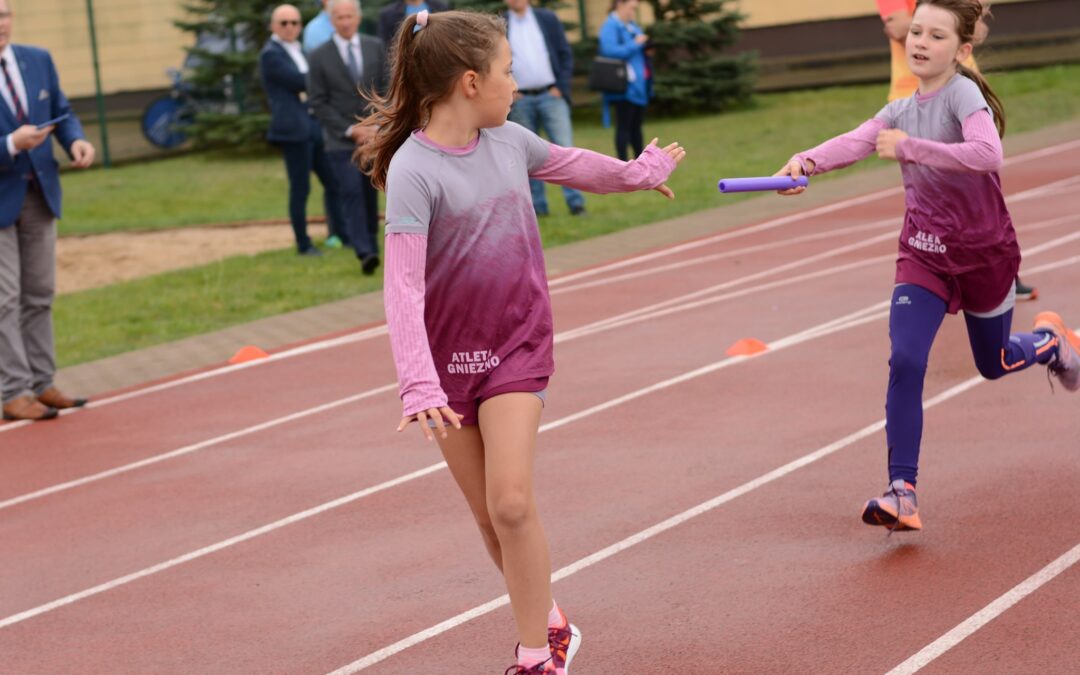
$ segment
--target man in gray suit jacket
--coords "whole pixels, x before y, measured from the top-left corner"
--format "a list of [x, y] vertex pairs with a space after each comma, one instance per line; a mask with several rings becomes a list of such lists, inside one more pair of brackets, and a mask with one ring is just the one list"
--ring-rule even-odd
[[378, 244], [378, 194], [368, 178], [352, 162], [352, 155], [357, 146], [370, 140], [376, 131], [371, 127], [360, 127], [357, 122], [369, 113], [369, 106], [359, 90], [385, 92], [387, 85], [385, 54], [382, 42], [376, 38], [358, 33], [361, 17], [359, 0], [330, 0], [327, 7], [335, 32], [332, 38], [309, 55], [308, 87], [309, 103], [322, 126], [326, 151], [338, 181], [347, 231], [365, 274], [372, 275], [380, 264]]

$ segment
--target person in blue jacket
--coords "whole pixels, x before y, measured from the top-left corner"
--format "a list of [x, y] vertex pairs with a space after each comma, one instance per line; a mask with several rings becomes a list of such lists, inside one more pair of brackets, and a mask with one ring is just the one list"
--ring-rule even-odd
[[73, 168], [86, 169], [92, 165], [96, 150], [86, 139], [82, 127], [60, 87], [59, 77], [49, 52], [33, 46], [11, 44], [14, 14], [9, 0], [0, 0], [0, 388], [4, 420], [45, 420], [55, 418], [60, 410], [84, 406], [87, 399], [66, 396], [53, 384], [56, 368], [52, 313], [55, 288], [57, 219], [61, 216], [61, 189], [59, 169], [50, 139], [54, 136], [71, 158]]
[[615, 141], [617, 158], [627, 161], [627, 144], [633, 147], [634, 157], [640, 155], [644, 148], [642, 128], [646, 106], [652, 95], [652, 83], [645, 50], [648, 37], [633, 20], [640, 0], [613, 0], [611, 12], [599, 32], [599, 54], [605, 57], [619, 59], [627, 62], [627, 90], [622, 94], [603, 93], [604, 106], [614, 107], [616, 124]]
[[295, 6], [284, 4], [273, 9], [270, 26], [272, 34], [259, 55], [259, 71], [271, 112], [271, 119], [267, 134], [268, 141], [282, 149], [289, 186], [288, 208], [298, 253], [305, 256], [318, 256], [322, 253], [313, 243], [307, 231], [307, 203], [310, 192], [310, 175], [314, 170], [324, 189], [324, 205], [328, 226], [327, 247], [339, 248], [348, 241], [343, 225], [344, 221], [337, 181], [325, 152], [321, 128], [309, 108], [306, 96], [308, 63], [298, 39], [301, 32], [301, 14]]

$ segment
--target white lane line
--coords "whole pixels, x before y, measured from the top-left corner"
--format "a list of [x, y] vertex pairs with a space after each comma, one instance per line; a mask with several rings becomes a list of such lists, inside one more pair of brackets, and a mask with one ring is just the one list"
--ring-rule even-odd
[[[702, 307], [711, 304], [783, 286], [833, 275], [895, 258], [895, 253], [880, 256], [783, 279], [729, 293], [714, 296], [692, 302], [685, 301], [702, 293], [697, 291], [649, 306], [649, 314], [639, 314], [640, 310], [634, 310], [565, 331], [556, 337], [556, 343], [597, 333]], [[1080, 239], [1080, 233], [1074, 233], [1050, 240], [1026, 250], [1024, 258], [1029, 258], [1061, 245]], [[721, 284], [705, 290], [714, 291], [726, 287], [742, 285], [743, 281], [758, 276], [767, 276], [774, 271], [787, 266], [783, 265], [776, 268]], [[1058, 218], [1038, 222], [1026, 227], [1024, 231], [1039, 229], [1077, 220], [1077, 215], [1064, 218]], [[857, 247], [869, 242], [873, 242], [875, 238], [851, 245]], [[663, 307], [674, 300], [683, 303], [670, 307]], [[827, 252], [820, 256], [826, 259], [831, 254]], [[1025, 276], [1032, 272], [1024, 270]], [[893, 237], [893, 233], [882, 236]], [[804, 260], [810, 261], [813, 257]]]
[[556, 344], [610, 330], [707, 306], [728, 300], [742, 297], [802, 282], [814, 280], [878, 264], [895, 259], [895, 254], [888, 254], [800, 275], [784, 278], [771, 282], [669, 307], [647, 314], [603, 320], [568, 331], [557, 337]]
[[895, 195], [902, 194], [903, 188], [898, 186], [878, 191], [858, 197], [844, 200], [806, 211], [802, 211], [754, 225], [666, 247], [574, 273], [561, 276], [550, 281], [549, 286], [556, 286], [642, 263], [651, 260], [742, 237], [800, 221]]
[[290, 423], [377, 395], [397, 390], [397, 384], [390, 384], [325, 404], [316, 406], [222, 435], [141, 460], [69, 481], [57, 484], [12, 498], [0, 502], [0, 510], [43, 497], [103, 480], [162, 462], [190, 454], [203, 449]]
[[[135, 462], [25, 494], [0, 502], [0, 510], [26, 502], [102, 480], [163, 461], [188, 454], [244, 436], [379, 394], [396, 391], [396, 384], [392, 383], [347, 398], [303, 410], [292, 414]], [[555, 343], [559, 344], [609, 330], [693, 309], [794, 283], [816, 279], [881, 262], [894, 256], [890, 254], [840, 266], [784, 279], [697, 301], [671, 307], [647, 315], [637, 316], [615, 322], [605, 320], [555, 335]], [[819, 326], [812, 330], [829, 331], [834, 324], [856, 321], [862, 312], [878, 311], [888, 306], [888, 300]], [[1080, 231], [1044, 243], [1027, 250], [1030, 257], [1080, 238]], [[1032, 276], [1080, 262], [1080, 255], [1024, 271], [1025, 276]]]
[[801, 244], [889, 226], [895, 227], [898, 223], [898, 219], [894, 217], [865, 224], [822, 231], [763, 244], [728, 250], [720, 253], [698, 256], [633, 272], [626, 273], [555, 289], [549, 292], [552, 296], [654, 275], [675, 270], [682, 270], [690, 266], [755, 253], [779, 249]]
[[287, 517], [228, 539], [144, 569], [20, 613], [12, 615], [0, 620], [0, 628], [6, 627], [78, 601], [93, 596], [221, 550], [349, 503], [392, 487], [424, 476], [447, 467], [444, 462], [426, 467], [383, 483]]
[[[772, 220], [753, 226], [634, 256], [606, 265], [559, 277], [548, 282], [550, 287], [609, 271], [637, 264], [644, 261], [781, 226], [819, 215], [902, 193], [903, 187], [894, 187]], [[325, 340], [318, 340], [296, 348], [273, 354], [268, 358], [240, 364], [225, 366], [148, 387], [136, 389], [114, 396], [90, 402], [86, 407], [93, 408], [116, 403], [271, 362], [333, 348], [366, 340], [387, 333], [387, 325], [383, 324], [356, 333]], [[1080, 147], [1080, 140], [1006, 158], [1003, 167], [1069, 151], [1075, 147]], [[28, 422], [13, 422], [0, 426], [0, 433], [28, 426]], [[1047, 185], [1056, 185], [1070, 179], [1064, 179]], [[1017, 195], [1035, 192], [1041, 188], [1036, 188]], [[78, 411], [62, 411], [61, 415], [71, 414]]]
[[[0, 628], [15, 624], [210, 554], [371, 495], [447, 468], [444, 461], [293, 515], [234, 537], [82, 591], [1, 619]], [[774, 342], [761, 356], [887, 316], [887, 312], [874, 312], [882, 303], [877, 303], [861, 310], [818, 325]], [[885, 427], [883, 420], [840, 441], [778, 469], [717, 498], [716, 504], [704, 510], [709, 510], [741, 494], [772, 481], [841, 448], [843, 443], [850, 444]], [[427, 636], [415, 640], [417, 634], [355, 662], [370, 665], [466, 621], [494, 610], [509, 601], [503, 596], [421, 633]], [[540, 433], [553, 429], [651, 393], [693, 379], [686, 374], [611, 400], [606, 403], [541, 426]], [[642, 538], [640, 533], [555, 573], [553, 579], [558, 580], [678, 524], [672, 524], [660, 529], [663, 523], [645, 531], [651, 533]], [[923, 409], [928, 409], [984, 381], [977, 376], [926, 402]], [[692, 372], [700, 376], [755, 357], [738, 356], [726, 359]], [[360, 667], [349, 670], [355, 663], [338, 672], [356, 672]]]
[[1042, 272], [1050, 271], [1069, 266], [1080, 262], [1080, 256], [1074, 256], [1059, 261], [1024, 270], [1024, 276], [1033, 275]]
[[[552, 582], [557, 582], [680, 525], [750, 492], [771, 483], [877, 433], [885, 428], [885, 420], [881, 419], [831, 444], [805, 455], [724, 493], [636, 533], [622, 540], [582, 558], [552, 573]], [[503, 595], [369, 654], [332, 672], [331, 675], [347, 675], [362, 670], [385, 660], [407, 649], [509, 604], [509, 596]], [[985, 380], [981, 377], [974, 377], [947, 390], [925, 402], [923, 410], [928, 410], [973, 388]]]
[[[236, 438], [277, 426], [288, 421], [293, 421], [371, 396], [396, 390], [396, 384], [391, 383], [349, 397], [296, 412], [282, 418], [277, 418], [174, 450], [131, 463], [28, 493], [0, 502], [0, 510], [36, 499], [99, 481], [140, 468], [185, 455], [232, 440]], [[766, 284], [748, 288], [704, 302], [693, 303], [686, 308], [720, 301], [729, 297], [733, 298], [786, 284], [815, 278], [828, 274], [839, 273], [867, 264], [881, 262], [875, 258], [866, 261], [811, 274], [794, 277], [789, 280], [782, 279]], [[653, 318], [651, 314], [644, 314], [632, 320], [608, 325], [609, 320], [603, 320], [596, 325], [590, 324], [581, 328], [556, 334], [553, 341], [557, 344]], [[655, 315], [661, 316], [679, 311], [681, 307], [677, 306]], [[739, 284], [740, 279], [730, 283]]]
[[[169, 389], [257, 366], [263, 363], [275, 361], [351, 344], [383, 336], [388, 334], [388, 328], [385, 323], [354, 334], [346, 335], [320, 342], [315, 342], [271, 355], [267, 358], [224, 367], [203, 372], [99, 400], [93, 400], [87, 404], [86, 409], [98, 408]], [[0, 425], [0, 434], [27, 426], [32, 423], [23, 421]], [[757, 274], [763, 276], [782, 271], [783, 265]], [[731, 280], [728, 285], [738, 285], [752, 280], [752, 278]], [[61, 410], [61, 415], [76, 414], [78, 409]], [[802, 261], [794, 266], [804, 265]]]
[[[26, 502], [102, 480], [163, 461], [185, 455], [232, 440], [236, 438], [277, 426], [288, 421], [293, 421], [377, 394], [396, 391], [396, 384], [391, 383], [356, 395], [296, 412], [282, 418], [277, 418], [145, 459], [14, 497], [0, 502], [0, 510]], [[688, 307], [711, 303], [752, 293], [829, 274], [838, 273], [863, 265], [881, 261], [875, 258], [862, 263], [857, 263], [803, 276], [748, 288], [704, 302], [694, 303]], [[556, 334], [554, 340], [556, 344], [653, 318], [651, 314], [644, 314], [631, 321], [608, 325], [608, 320], [603, 320], [597, 325], [590, 324], [581, 328]], [[679, 311], [681, 307], [677, 306], [656, 314], [661, 316]]]
[[[312, 353], [377, 337], [388, 333], [388, 327], [384, 324], [354, 333], [326, 340], [322, 340], [273, 354], [266, 358], [233, 365], [228, 365], [150, 386], [137, 389], [106, 398], [91, 400], [84, 409], [98, 408], [178, 387], [184, 385], [251, 368], [267, 363]], [[14, 422], [0, 426], [0, 433], [27, 426], [31, 422]], [[61, 410], [61, 415], [76, 414], [80, 409]]]
[[762, 271], [724, 282], [648, 305], [591, 323], [568, 332], [582, 331], [648, 314], [679, 304], [724, 290], [742, 285], [747, 282], [763, 278], [802, 267], [894, 239], [896, 234], [890, 232], [832, 249], [788, 263], [775, 266]]
[[1075, 222], [1080, 218], [1077, 214], [1071, 214], [1066, 216], [1046, 220], [1037, 222], [1031, 225], [1026, 225], [1021, 228], [1017, 228], [1018, 234], [1026, 234], [1032, 232], [1055, 227], [1064, 224]]
[[1047, 241], [1041, 244], [1026, 249], [1024, 253], [1026, 258], [1037, 255], [1061, 245], [1080, 239], [1080, 231], [1074, 233], [1053, 239]]
[[[166, 570], [317, 515], [338, 507], [430, 474], [447, 467], [444, 461], [377, 485], [323, 504], [225, 540], [158, 564], [10, 616], [0, 620], [0, 628], [21, 622], [53, 610], [116, 588], [153, 574]], [[626, 402], [752, 358], [740, 356], [727, 358], [711, 365], [639, 390], [541, 426], [538, 432], [543, 433], [609, 409]], [[778, 347], [765, 352], [761, 356], [822, 336], [822, 326], [831, 325], [830, 333], [846, 329], [844, 324], [832, 320], [777, 341]], [[863, 316], [866, 310], [861, 310], [850, 316]], [[851, 326], [860, 325], [866, 321], [860, 319]], [[879, 313], [878, 318], [886, 313]]]
[[[557, 286], [658, 258], [767, 230], [809, 218], [903, 193], [903, 186], [896, 186], [858, 197], [847, 199], [803, 212], [792, 214], [755, 225], [706, 237], [688, 242], [669, 246], [575, 273], [564, 275], [552, 280], [548, 286]], [[1080, 140], [1061, 145], [1008, 157], [1003, 162], [1003, 167], [1066, 152], [1080, 145]], [[1061, 187], [1073, 178], [1067, 178], [1016, 194], [1006, 198], [1024, 200], [1036, 196], [1044, 189], [1051, 186]], [[898, 224], [902, 218], [898, 215], [895, 220]]]
[[[889, 226], [898, 227], [902, 219], [899, 215], [865, 224], [822, 231], [781, 240], [722, 252], [689, 258], [664, 265], [657, 266], [555, 289], [550, 291], [552, 296], [654, 275], [674, 270], [684, 269], [688, 266], [702, 264], [746, 254], [778, 249], [802, 243], [832, 238], [837, 236]], [[1058, 181], [1010, 196], [1007, 201], [1012, 205], [1019, 202], [1040, 197], [1049, 189], [1070, 188], [1076, 183], [1080, 182], [1080, 178], [1074, 177]], [[1029, 232], [1052, 227], [1075, 220], [1077, 216], [1073, 214], [1058, 218], [1042, 221], [1036, 225], [1023, 226], [1021, 232]]]
[[915, 673], [999, 616], [1023, 599], [1080, 561], [1080, 544], [1079, 544], [1004, 594], [887, 673], [887, 675], [909, 675]]

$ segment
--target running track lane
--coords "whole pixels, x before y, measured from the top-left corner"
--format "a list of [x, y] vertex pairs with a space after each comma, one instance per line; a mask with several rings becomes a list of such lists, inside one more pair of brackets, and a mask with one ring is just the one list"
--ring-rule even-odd
[[[451, 490], [451, 493], [450, 497], [453, 498], [453, 490]], [[763, 360], [759, 363], [764, 364], [767, 362]], [[423, 651], [427, 651], [426, 647], [425, 649], [424, 647]], [[77, 419], [74, 417], [72, 417], [72, 419]], [[734, 370], [731, 371], [734, 372]], [[450, 500], [453, 501], [453, 499]], [[584, 662], [581, 663], [584, 664]]]
[[[11, 604], [22, 598], [18, 606], [4, 605], [3, 610], [22, 609], [119, 574], [133, 561], [148, 564], [183, 553], [209, 537], [223, 538], [234, 531], [255, 526], [272, 515], [282, 518], [317, 501], [320, 494], [347, 493], [353, 478], [373, 464], [383, 473], [374, 475], [378, 482], [417, 467], [402, 462], [415, 461], [408, 437], [395, 436], [394, 465], [379, 459], [388, 448], [365, 448], [354, 442], [354, 418], [364, 419], [366, 411], [357, 406], [346, 408], [346, 415], [321, 422], [316, 429], [297, 424], [219, 446], [206, 458], [194, 457], [150, 474], [116, 478], [128, 487], [119, 493], [110, 480], [83, 489], [78, 499], [44, 499], [29, 518], [15, 520], [7, 534], [12, 541], [24, 542], [15, 558], [7, 563], [13, 585], [0, 592]], [[656, 327], [647, 327], [646, 332], [632, 332], [602, 343], [583, 341], [584, 352], [565, 354], [565, 362], [583, 369], [602, 360], [609, 349], [631, 354], [635, 345], [656, 340], [647, 334]], [[685, 354], [719, 351], [708, 335], [691, 330], [702, 319], [700, 315], [674, 327], [677, 334], [699, 339], [667, 344], [676, 359], [654, 359], [682, 371], [700, 363], [682, 360]], [[633, 362], [609, 362], [609, 370], [624, 370], [625, 376], [604, 382], [603, 399], [648, 384], [653, 377], [674, 373], [655, 368], [645, 371]], [[818, 290], [827, 301], [809, 307], [799, 300], [798, 312], [784, 312], [787, 319], [813, 321], [816, 315], [837, 309], [844, 289], [863, 287], [848, 280]], [[588, 397], [572, 390], [550, 411], [554, 419], [596, 403], [596, 387]], [[35, 572], [44, 572], [60, 586], [38, 586], [30, 596], [17, 580]], [[34, 531], [51, 530], [66, 540], [64, 555], [58, 556], [47, 539], [34, 539]], [[119, 560], [93, 555], [106, 537], [115, 547], [129, 552]], [[756, 302], [780, 302], [783, 298], [763, 293], [737, 311], [752, 312]], [[200, 477], [197, 501], [182, 486], [197, 473]], [[305, 481], [282, 486], [279, 476], [303, 472]], [[128, 501], [147, 501], [149, 506], [134, 514], [129, 510]], [[94, 513], [94, 520], [86, 524], [79, 513]], [[340, 469], [355, 464], [355, 475]], [[393, 415], [393, 408], [379, 414]], [[114, 524], [125, 523], [118, 531]]]

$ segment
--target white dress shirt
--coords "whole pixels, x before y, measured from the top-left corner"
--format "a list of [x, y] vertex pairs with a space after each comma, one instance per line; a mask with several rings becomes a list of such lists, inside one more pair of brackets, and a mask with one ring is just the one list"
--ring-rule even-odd
[[556, 79], [551, 65], [550, 56], [540, 26], [531, 7], [527, 7], [525, 15], [520, 17], [515, 11], [508, 11], [508, 38], [512, 52], [512, 73], [520, 89], [525, 90], [545, 89], [555, 85]]
[[283, 40], [276, 35], [272, 35], [271, 39], [284, 48], [299, 70], [301, 74], [308, 74], [308, 65], [302, 49], [302, 45], [299, 41], [287, 42]]
[[[362, 76], [364, 67], [360, 45], [360, 40], [359, 33], [353, 35], [350, 40], [346, 40], [335, 32], [332, 37], [341, 58], [347, 69], [349, 63], [348, 50], [352, 49], [357, 65], [358, 71], [358, 75]], [[350, 125], [345, 132], [345, 137], [351, 138], [351, 132], [356, 125]]]
[[358, 74], [362, 75], [364, 70], [362, 55], [360, 47], [360, 39], [359, 34], [355, 34], [350, 40], [346, 40], [335, 32], [332, 38], [339, 52], [341, 58], [347, 69], [349, 63], [348, 50], [352, 50], [358, 69]]
[[[5, 60], [8, 72], [25, 113], [29, 115], [29, 108], [25, 85], [13, 50], [9, 43], [0, 53], [0, 57]], [[14, 117], [15, 113], [15, 107], [5, 80], [0, 85], [0, 94]], [[9, 155], [14, 157], [16, 153], [13, 138], [10, 133], [6, 139], [6, 144]], [[2, 72], [0, 72], [0, 79], [2, 79]]]

